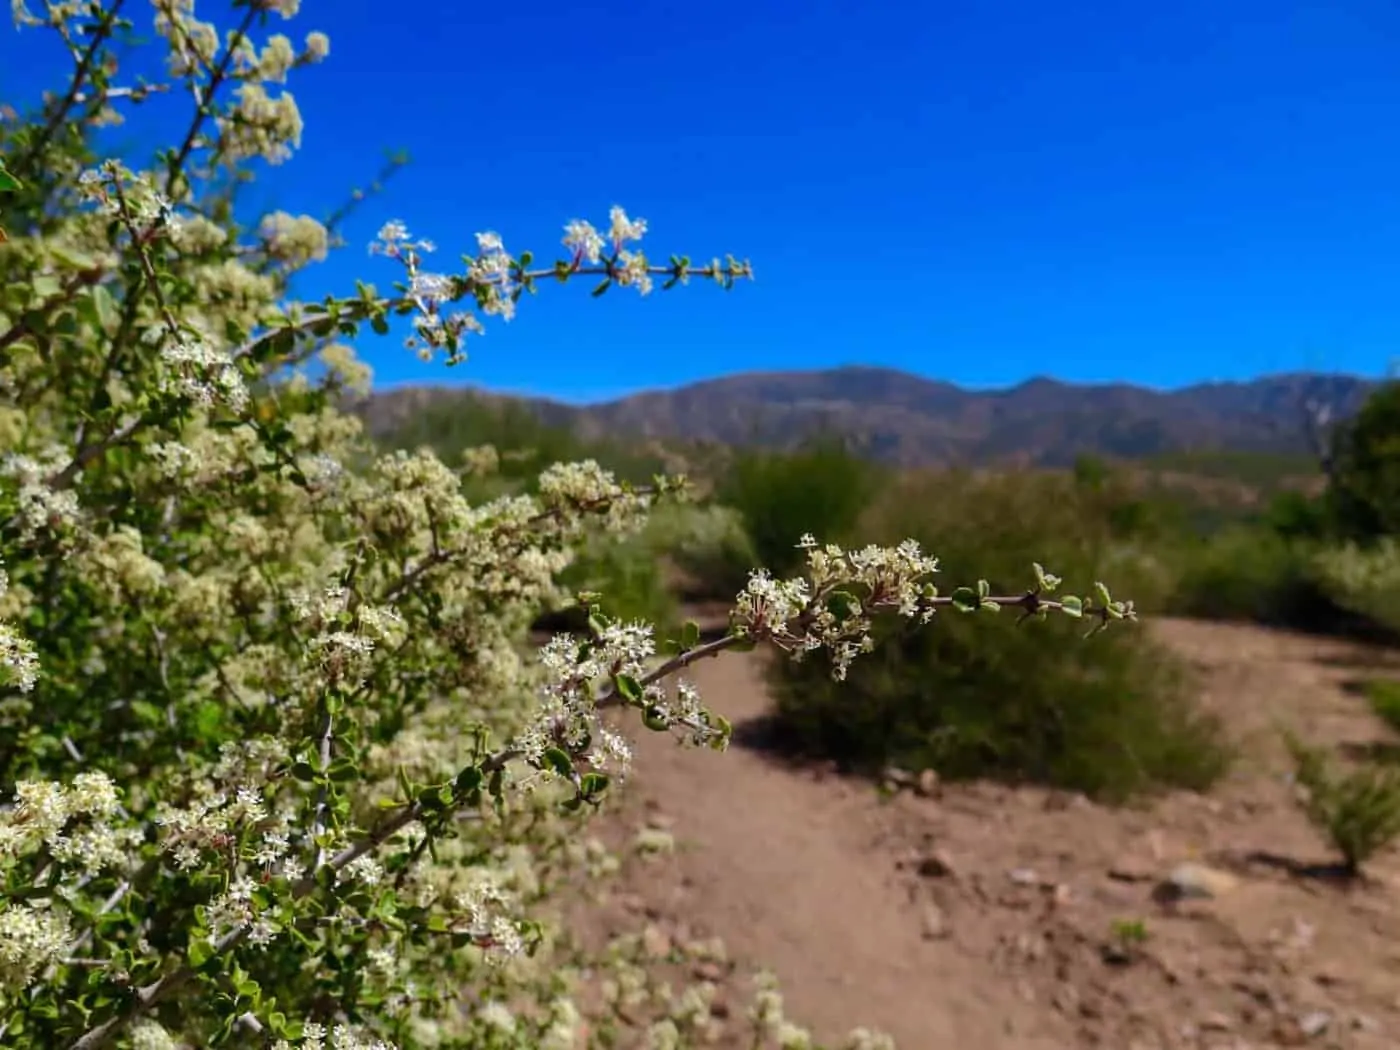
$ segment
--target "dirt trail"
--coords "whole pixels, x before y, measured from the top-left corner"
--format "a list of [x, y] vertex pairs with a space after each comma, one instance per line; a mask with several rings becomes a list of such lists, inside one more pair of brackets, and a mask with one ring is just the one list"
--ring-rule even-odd
[[[639, 733], [637, 762], [625, 809], [603, 821], [625, 837], [646, 820], [669, 828], [679, 846], [671, 859], [624, 869], [623, 890], [651, 922], [700, 936], [719, 935], [741, 967], [771, 967], [782, 980], [789, 1015], [833, 1045], [858, 1024], [883, 1029], [905, 1050], [1267, 1050], [1296, 1046], [1372, 1050], [1400, 1045], [1400, 871], [1393, 854], [1374, 863], [1371, 883], [1350, 889], [1306, 879], [1257, 857], [1261, 851], [1309, 862], [1327, 858], [1323, 843], [1300, 814], [1283, 774], [1276, 729], [1281, 723], [1339, 748], [1384, 738], [1385, 732], [1345, 686], [1360, 674], [1400, 674], [1397, 657], [1282, 632], [1163, 620], [1151, 628], [1198, 671], [1202, 701], [1222, 713], [1247, 752], [1238, 772], [1211, 797], [1175, 796], [1141, 809], [1108, 810], [1064, 793], [983, 784], [948, 786], [925, 798], [908, 791], [883, 802], [869, 786], [785, 767], [739, 745], [723, 756], [676, 748], [660, 737]], [[766, 714], [758, 655], [729, 655], [691, 669], [708, 703], [740, 727]], [[1180, 907], [1155, 902], [1161, 880], [1184, 862], [1195, 862], [1220, 882], [1211, 899]], [[1114, 955], [1112, 929], [1126, 919], [1149, 933], [1127, 961]]]
[[[1072, 1046], [1068, 1032], [1047, 1032], [1043, 1019], [983, 961], [970, 957], [949, 940], [924, 940], [919, 915], [899, 881], [891, 850], [890, 815], [872, 792], [830, 778], [820, 782], [776, 765], [761, 754], [735, 747], [724, 756], [673, 747], [659, 737], [639, 741], [635, 787], [674, 820], [673, 831], [681, 846], [678, 864], [689, 886], [675, 903], [723, 938], [734, 955], [760, 961], [781, 976], [789, 1014], [833, 1042], [860, 1024], [892, 1034], [903, 1049], [1056, 1050]], [[756, 657], [730, 655], [695, 667], [693, 677], [708, 702], [737, 725], [762, 717], [767, 709]]]

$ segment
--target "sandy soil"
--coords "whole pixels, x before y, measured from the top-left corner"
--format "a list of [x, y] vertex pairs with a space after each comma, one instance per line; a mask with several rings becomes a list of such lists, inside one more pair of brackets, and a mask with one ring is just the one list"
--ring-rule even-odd
[[[903, 1050], [1019, 1050], [1328, 1047], [1378, 1050], [1400, 1046], [1400, 864], [1393, 853], [1374, 861], [1366, 886], [1344, 885], [1301, 869], [1331, 859], [1293, 801], [1277, 730], [1281, 725], [1341, 749], [1384, 739], [1387, 731], [1345, 685], [1363, 675], [1400, 673], [1400, 658], [1349, 644], [1248, 627], [1163, 619], [1149, 626], [1198, 669], [1204, 701], [1224, 714], [1247, 755], [1235, 775], [1210, 797], [1174, 796], [1140, 809], [1110, 810], [1061, 793], [983, 785], [913, 785], [891, 797], [818, 770], [796, 770], [743, 745], [722, 756], [679, 749], [657, 737], [643, 738], [627, 804], [602, 820], [604, 832], [620, 842], [646, 823], [669, 829], [680, 845], [672, 856], [627, 864], [616, 896], [592, 921], [622, 930], [640, 914], [668, 937], [720, 936], [738, 967], [712, 979], [736, 983], [758, 966], [770, 967], [781, 977], [790, 1015], [833, 1043], [858, 1024], [893, 1034]], [[762, 719], [766, 706], [756, 655], [723, 657], [694, 669], [707, 701], [741, 727]]]

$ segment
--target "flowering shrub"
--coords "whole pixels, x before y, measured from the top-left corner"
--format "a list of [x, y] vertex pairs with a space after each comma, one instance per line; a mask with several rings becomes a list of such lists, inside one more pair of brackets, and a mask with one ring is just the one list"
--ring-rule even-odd
[[[34, 115], [3, 124], [0, 271], [0, 536], [7, 572], [0, 607], [0, 1045], [25, 1048], [172, 1047], [566, 1047], [587, 1045], [624, 1015], [653, 1047], [706, 1039], [705, 990], [647, 988], [624, 951], [584, 959], [564, 931], [531, 920], [563, 882], [605, 878], [610, 864], [585, 836], [583, 821], [627, 772], [630, 743], [609, 711], [634, 712], [644, 728], [721, 750], [730, 728], [679, 675], [696, 660], [765, 642], [795, 656], [826, 649], [840, 672], [868, 646], [873, 616], [886, 611], [927, 622], [942, 605], [1121, 619], [1130, 605], [1049, 598], [1049, 576], [1024, 594], [996, 598], [983, 585], [942, 596], [930, 581], [937, 562], [914, 545], [846, 551], [805, 540], [806, 574], [787, 580], [755, 572], [736, 601], [729, 634], [701, 645], [692, 626], [672, 643], [590, 606], [589, 633], [529, 648], [526, 629], [540, 609], [561, 599], [558, 578], [590, 536], [636, 531], [656, 501], [685, 492], [682, 478], [624, 486], [592, 461], [548, 467], [533, 492], [469, 502], [463, 477], [492, 467], [489, 449], [453, 469], [428, 452], [376, 455], [340, 401], [369, 378], [347, 344], [367, 325], [382, 335], [393, 316], [412, 318], [411, 350], [456, 364], [489, 318], [510, 319], [524, 294], [553, 279], [647, 291], [700, 278], [728, 285], [751, 274], [739, 260], [654, 265], [638, 247], [647, 225], [614, 208], [607, 229], [569, 222], [561, 261], [541, 268], [484, 232], [458, 274], [429, 269], [432, 246], [391, 221], [373, 247], [403, 278], [388, 296], [363, 283], [353, 295], [313, 304], [286, 301], [289, 276], [327, 254], [336, 233], [309, 217], [275, 213], [243, 226], [232, 197], [259, 162], [282, 163], [300, 143], [301, 117], [282, 80], [330, 53], [324, 35], [258, 37], [272, 16], [293, 17], [297, 0], [240, 0], [232, 30], [197, 19], [192, 0], [152, 0], [170, 82], [122, 84], [116, 55], [132, 29], [122, 0], [47, 0], [39, 14], [15, 4], [19, 25], [52, 31], [74, 59], [72, 80]], [[96, 156], [92, 132], [172, 87], [191, 95], [194, 113], [182, 138], [142, 171]], [[756, 1045], [809, 1046], [765, 984], [752, 1012]], [[610, 989], [590, 1030], [579, 992], [585, 962]], [[854, 1045], [886, 1045], [863, 1030]]]

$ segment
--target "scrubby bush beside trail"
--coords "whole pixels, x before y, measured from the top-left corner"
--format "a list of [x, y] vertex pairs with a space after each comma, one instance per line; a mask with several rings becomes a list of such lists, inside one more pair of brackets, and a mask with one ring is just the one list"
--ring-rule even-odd
[[[992, 776], [1054, 784], [1109, 799], [1124, 799], [1162, 785], [1203, 789], [1228, 767], [1229, 750], [1214, 720], [1194, 710], [1177, 665], [1138, 630], [1110, 631], [1081, 641], [1086, 625], [1064, 617], [1043, 625], [1019, 623], [1016, 609], [988, 619], [945, 617], [931, 630], [909, 631], [897, 625], [880, 628], [873, 652], [853, 664], [846, 682], [833, 683], [824, 658], [772, 664], [770, 679], [776, 700], [778, 740], [804, 754], [833, 758], [855, 770], [874, 773], [890, 765], [911, 769], [933, 768], [949, 778]], [[979, 477], [944, 474], [906, 482], [883, 493], [862, 523], [861, 535], [877, 543], [887, 536], [914, 536], [952, 565], [977, 563], [993, 587], [1013, 586], [1025, 561], [1040, 555], [1082, 578], [1095, 578], [1113, 549], [1104, 542], [1108, 527], [1092, 513], [1093, 495], [1063, 478], [1030, 474]]]
[[[748, 579], [725, 637], [701, 644], [692, 629], [668, 645], [645, 626], [593, 613], [584, 636], [559, 635], [534, 654], [526, 632], [540, 610], [561, 600], [560, 577], [594, 536], [634, 534], [679, 481], [627, 486], [591, 461], [547, 467], [528, 492], [471, 499], [463, 478], [490, 467], [489, 454], [452, 467], [428, 451], [378, 455], [340, 404], [368, 376], [346, 343], [400, 315], [413, 320], [409, 349], [456, 364], [486, 320], [509, 320], [523, 294], [553, 280], [635, 290], [705, 278], [727, 286], [750, 272], [739, 261], [653, 266], [637, 246], [647, 227], [615, 207], [608, 229], [569, 222], [563, 260], [541, 267], [484, 232], [457, 274], [429, 269], [431, 246], [391, 221], [374, 246], [402, 283], [309, 305], [284, 302], [290, 275], [323, 256], [334, 239], [314, 218], [277, 213], [243, 224], [232, 191], [299, 145], [301, 122], [292, 96], [275, 88], [292, 70], [326, 58], [330, 42], [313, 32], [300, 47], [265, 25], [296, 14], [297, 0], [242, 0], [232, 30], [197, 19], [189, 0], [154, 0], [156, 35], [166, 48], [171, 87], [195, 100], [184, 136], [142, 171], [95, 155], [93, 128], [132, 113], [153, 88], [123, 81], [119, 58], [132, 35], [124, 3], [47, 2], [37, 14], [18, 4], [21, 25], [51, 32], [74, 59], [74, 77], [31, 116], [0, 126], [0, 445], [0, 544], [7, 572], [0, 610], [0, 1045], [21, 1050], [198, 1047], [567, 1047], [593, 1044], [575, 992], [583, 974], [618, 975], [616, 960], [580, 956], [529, 916], [566, 881], [606, 874], [581, 837], [585, 816], [627, 772], [630, 746], [603, 713], [632, 708], [646, 729], [722, 749], [730, 729], [679, 676], [695, 660], [762, 643], [793, 653], [827, 650], [842, 670], [864, 650], [879, 612], [919, 621], [967, 596], [936, 593], [933, 561], [915, 546], [807, 550], [804, 576]], [[608, 1005], [650, 1047], [692, 1046], [706, 1035], [689, 989]], [[755, 1046], [809, 1046], [762, 989], [752, 1016]], [[1106, 620], [1131, 616], [1131, 608], [1016, 594], [971, 605], [1034, 604]]]
[[795, 571], [803, 564], [797, 541], [804, 535], [812, 532], [830, 541], [844, 541], [881, 484], [886, 471], [851, 452], [839, 436], [825, 434], [790, 454], [746, 449], [732, 459], [715, 494], [717, 501], [737, 511], [762, 567], [779, 576]]
[[1260, 527], [1235, 526], [1205, 538], [1178, 545], [1175, 561], [1178, 571], [1167, 603], [1171, 610], [1181, 615], [1224, 620], [1244, 620], [1283, 626], [1302, 626], [1314, 621], [1319, 627], [1329, 604], [1312, 561], [1316, 546], [1305, 541], [1289, 539]]

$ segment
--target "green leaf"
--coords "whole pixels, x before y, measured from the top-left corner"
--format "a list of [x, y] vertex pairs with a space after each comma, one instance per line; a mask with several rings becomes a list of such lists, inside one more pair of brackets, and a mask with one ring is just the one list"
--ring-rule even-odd
[[972, 612], [977, 610], [979, 603], [979, 597], [973, 589], [968, 587], [959, 587], [951, 593], [950, 598], [951, 605], [960, 612]]
[[580, 792], [586, 799], [592, 799], [606, 791], [610, 783], [610, 779], [606, 774], [591, 772], [583, 776], [581, 783]]
[[148, 725], [156, 725], [163, 721], [163, 716], [161, 710], [153, 704], [144, 700], [133, 700], [130, 705], [133, 713], [144, 723]]
[[548, 767], [561, 776], [568, 778], [572, 777], [574, 769], [570, 756], [563, 750], [556, 747], [545, 750], [543, 758]]
[[1061, 579], [1053, 574], [1046, 572], [1038, 562], [1033, 564], [1038, 589], [1047, 593], [1053, 592], [1061, 584]]
[[23, 188], [22, 182], [5, 168], [0, 162], [0, 191], [17, 191]]
[[216, 737], [223, 721], [224, 709], [218, 704], [211, 701], [201, 704], [193, 710], [191, 722], [191, 730], [197, 740], [202, 741], [210, 741]]
[[600, 297], [608, 290], [612, 283], [611, 278], [605, 278], [601, 283], [594, 288], [590, 294], [594, 297]]
[[455, 782], [457, 790], [464, 795], [475, 791], [479, 791], [484, 781], [484, 774], [477, 766], [468, 766], [459, 773]]
[[724, 716], [711, 712], [710, 721], [719, 732], [719, 737], [710, 741], [710, 747], [715, 750], [724, 750], [732, 734], [732, 725]]
[[213, 955], [213, 947], [205, 937], [196, 935], [190, 939], [187, 951], [187, 956], [190, 966], [196, 969], [202, 968]]
[[687, 650], [695, 648], [700, 643], [700, 629], [698, 623], [692, 620], [687, 620], [683, 625], [681, 637], [681, 645], [683, 649]]
[[443, 797], [444, 789], [440, 787], [430, 787], [422, 790], [417, 797], [417, 802], [423, 810], [430, 812], [440, 811], [446, 808], [448, 800]]
[[95, 259], [91, 256], [65, 247], [49, 244], [49, 250], [55, 258], [70, 269], [84, 271], [94, 269], [97, 263]]
[[835, 590], [826, 598], [826, 607], [836, 620], [838, 624], [843, 624], [860, 613], [860, 603], [858, 598], [849, 591], [841, 590]]
[[630, 704], [636, 704], [641, 701], [643, 694], [643, 688], [636, 678], [625, 674], [614, 675], [614, 683], [619, 695]]
[[1061, 599], [1062, 611], [1068, 615], [1075, 618], [1080, 618], [1083, 613], [1083, 606], [1082, 599], [1076, 596], [1068, 595]]

